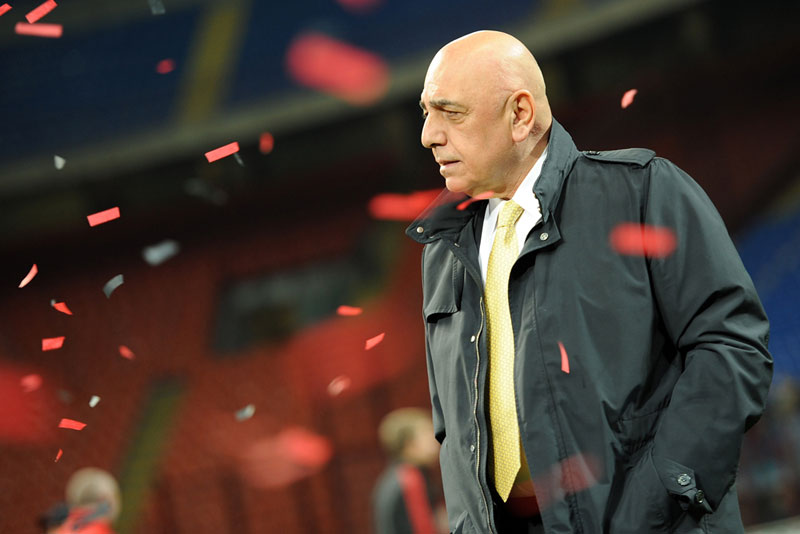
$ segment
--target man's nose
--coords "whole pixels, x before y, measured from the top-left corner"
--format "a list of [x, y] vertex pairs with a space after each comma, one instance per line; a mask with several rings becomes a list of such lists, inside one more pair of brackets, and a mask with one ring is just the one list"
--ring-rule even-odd
[[424, 147], [429, 148], [444, 145], [446, 141], [446, 137], [444, 131], [432, 113], [427, 115], [423, 124], [421, 135], [421, 142]]

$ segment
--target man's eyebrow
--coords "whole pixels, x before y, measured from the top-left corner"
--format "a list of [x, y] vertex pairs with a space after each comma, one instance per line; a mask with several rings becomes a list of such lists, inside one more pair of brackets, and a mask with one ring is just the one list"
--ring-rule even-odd
[[[455, 107], [460, 108], [464, 108], [464, 106], [458, 103], [451, 100], [445, 99], [436, 99], [430, 101], [430, 105], [434, 108]], [[419, 103], [422, 109], [426, 110], [427, 108], [424, 102], [421, 99]]]

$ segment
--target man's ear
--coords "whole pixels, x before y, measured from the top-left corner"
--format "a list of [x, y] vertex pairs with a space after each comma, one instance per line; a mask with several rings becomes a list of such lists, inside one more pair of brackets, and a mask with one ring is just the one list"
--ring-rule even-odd
[[536, 109], [533, 97], [529, 91], [525, 90], [518, 90], [510, 96], [510, 103], [513, 114], [512, 119], [512, 137], [513, 141], [518, 143], [524, 141], [529, 135], [535, 124], [535, 115]]

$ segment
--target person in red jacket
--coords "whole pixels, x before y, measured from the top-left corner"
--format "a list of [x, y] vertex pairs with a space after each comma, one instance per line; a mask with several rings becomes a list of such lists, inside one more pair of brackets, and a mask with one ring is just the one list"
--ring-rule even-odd
[[390, 464], [378, 480], [373, 493], [373, 502], [375, 529], [378, 534], [435, 534], [447, 531], [445, 515], [431, 480], [431, 468], [438, 463], [439, 444], [434, 437], [431, 417], [426, 411], [418, 408], [402, 408], [389, 413], [381, 422], [378, 433], [382, 446], [390, 458]]
[[88, 467], [76, 471], [70, 478], [67, 484], [66, 493], [67, 502], [69, 506], [69, 515], [57, 530], [55, 534], [114, 534], [112, 524], [118, 515], [121, 507], [120, 491], [117, 482], [113, 476], [106, 471], [96, 468]]

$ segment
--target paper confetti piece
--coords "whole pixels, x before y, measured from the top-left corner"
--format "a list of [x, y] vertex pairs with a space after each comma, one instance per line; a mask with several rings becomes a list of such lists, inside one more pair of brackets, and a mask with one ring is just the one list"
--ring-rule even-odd
[[558, 343], [561, 355], [561, 370], [569, 375], [570, 370], [569, 366], [569, 362], [567, 353], [563, 344], [559, 341]]
[[224, 190], [213, 187], [203, 180], [194, 178], [189, 180], [184, 183], [184, 191], [188, 194], [193, 195], [208, 201], [216, 205], [224, 205], [228, 199], [228, 195]]
[[238, 142], [233, 142], [228, 144], [214, 150], [204, 153], [209, 163], [210, 163], [231, 155], [239, 151], [239, 146]]
[[5, 3], [4, 4], [0, 6], [0, 16], [1, 16], [12, 9], [12, 8], [9, 4]]
[[341, 375], [335, 378], [328, 384], [327, 389], [329, 395], [333, 396], [337, 396], [339, 395], [351, 386], [352, 381], [349, 376]]
[[469, 205], [480, 200], [488, 199], [494, 197], [494, 191], [486, 191], [468, 199], [462, 202], [457, 206], [457, 210], [463, 211]]
[[62, 347], [66, 336], [59, 336], [61, 337], [47, 338], [42, 338], [42, 351], [56, 350]]
[[157, 266], [171, 258], [179, 252], [180, 248], [179, 244], [176, 241], [167, 239], [157, 244], [146, 247], [142, 250], [142, 256], [147, 263], [152, 266]]
[[111, 294], [120, 286], [124, 283], [124, 278], [122, 273], [111, 278], [103, 287], [103, 291], [107, 298], [110, 298]]
[[25, 17], [29, 23], [33, 24], [39, 20], [50, 12], [58, 6], [54, 0], [47, 0], [35, 8], [25, 15]]
[[242, 421], [249, 419], [254, 415], [255, 411], [255, 406], [252, 404], [248, 404], [248, 405], [237, 411], [235, 415], [236, 420], [241, 422]]
[[90, 400], [89, 402], [89, 406], [92, 408], [93, 408], [99, 403], [101, 399], [99, 396], [95, 395], [93, 395]]
[[65, 302], [57, 302], [52, 298], [50, 303], [53, 308], [62, 313], [69, 315], [74, 315], [71, 311], [67, 306]]
[[342, 305], [337, 308], [337, 314], [341, 316], [356, 316], [362, 314], [362, 309], [358, 307], [354, 307], [345, 305]]
[[381, 333], [376, 336], [365, 341], [365, 350], [370, 350], [382, 342], [385, 336], [385, 333]]
[[626, 91], [622, 97], [621, 102], [621, 108], [624, 109], [632, 104], [636, 95], [639, 91], [636, 89], [631, 89]]
[[152, 15], [161, 15], [165, 14], [165, 8], [162, 0], [148, 0], [148, 2]]
[[156, 68], [156, 72], [163, 75], [169, 73], [175, 69], [175, 60], [168, 58], [162, 60], [157, 63]]
[[267, 154], [273, 151], [274, 145], [274, 138], [272, 134], [268, 132], [265, 132], [260, 135], [259, 140], [259, 151], [263, 154]]
[[135, 358], [135, 354], [128, 347], [124, 345], [120, 345], [119, 348], [119, 352], [121, 356], [127, 359], [132, 360]]
[[300, 427], [292, 427], [281, 431], [277, 439], [282, 449], [284, 450], [288, 460], [300, 465], [312, 468], [318, 468], [324, 465], [331, 457], [333, 453], [333, 449], [329, 440], [312, 432]]
[[245, 167], [245, 165], [243, 160], [240, 154], [238, 152], [233, 154], [234, 159], [240, 167]]
[[33, 264], [27, 275], [23, 279], [20, 283], [18, 287], [21, 288], [25, 287], [38, 273], [38, 268], [36, 264]]
[[57, 170], [59, 170], [63, 169], [66, 163], [66, 161], [64, 158], [57, 155], [54, 155], [54, 165]]
[[34, 391], [40, 388], [42, 383], [42, 379], [40, 375], [36, 374], [29, 374], [22, 377], [20, 381], [20, 385], [25, 393], [29, 393]]
[[58, 426], [59, 428], [63, 428], [75, 430], [79, 431], [86, 427], [86, 424], [75, 420], [66, 418], [62, 418]]
[[380, 99], [388, 88], [389, 70], [385, 62], [378, 56], [371, 52], [332, 38], [321, 33], [308, 33], [295, 39], [291, 44], [286, 57], [286, 62], [289, 73], [298, 83], [333, 95], [354, 105], [369, 105]]
[[377, 195], [371, 199], [368, 205], [368, 211], [373, 218], [383, 220], [412, 221], [435, 201], [441, 192], [441, 189], [436, 189], [410, 193], [407, 195], [403, 194], [385, 193]]
[[61, 24], [47, 24], [43, 23], [31, 24], [20, 22], [15, 25], [15, 34], [52, 38], [60, 38], [63, 33], [63, 28]]
[[668, 228], [630, 223], [624, 223], [616, 226], [609, 235], [610, 246], [620, 254], [660, 258], [668, 256], [676, 249], [677, 239], [673, 231]]
[[121, 216], [119, 207], [116, 207], [106, 210], [87, 216], [90, 227], [92, 227], [117, 219]]
[[60, 458], [61, 458], [63, 454], [63, 451], [60, 447], [59, 449], [55, 459], [55, 462], [58, 462]]

